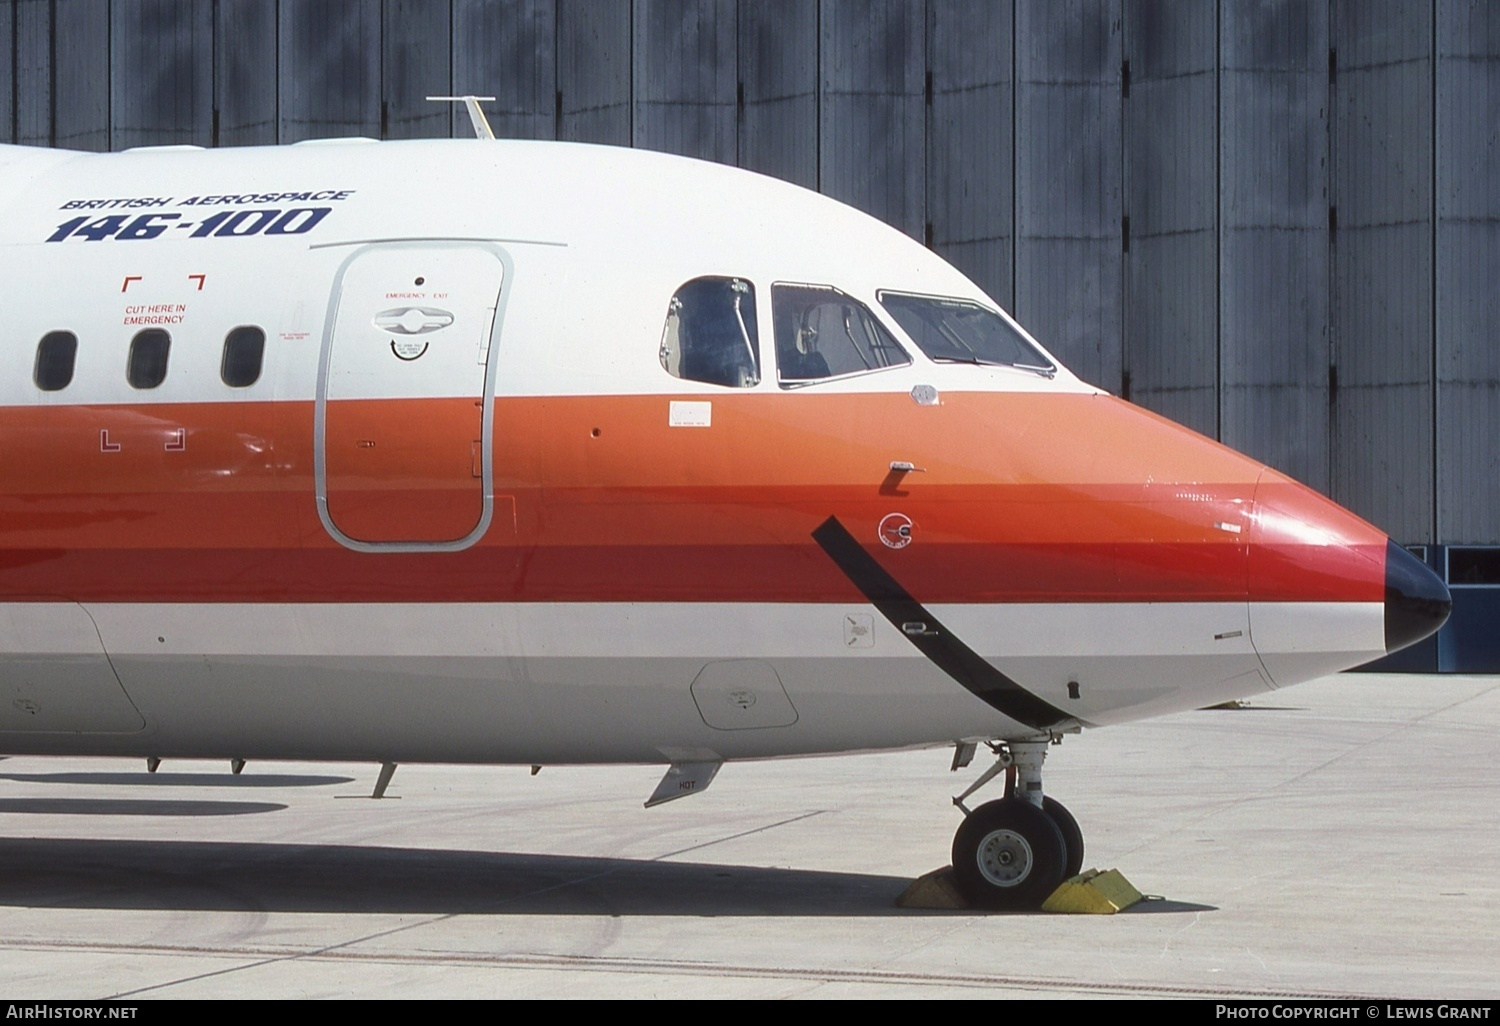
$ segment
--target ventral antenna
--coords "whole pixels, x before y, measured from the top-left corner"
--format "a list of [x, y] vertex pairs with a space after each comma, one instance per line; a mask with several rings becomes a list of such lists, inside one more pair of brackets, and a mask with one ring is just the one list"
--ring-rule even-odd
[[440, 102], [464, 102], [476, 136], [480, 140], [493, 140], [495, 137], [485, 115], [480, 106], [480, 101], [493, 102], [496, 98], [492, 96], [461, 95], [463, 96], [429, 96], [425, 98], [429, 101]]

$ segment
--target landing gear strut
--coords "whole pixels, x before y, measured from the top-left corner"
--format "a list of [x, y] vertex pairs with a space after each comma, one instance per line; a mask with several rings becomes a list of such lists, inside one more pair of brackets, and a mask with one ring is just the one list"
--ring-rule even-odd
[[[952, 861], [955, 878], [961, 892], [974, 906], [991, 909], [1018, 910], [1038, 908], [1062, 881], [1079, 873], [1083, 859], [1083, 837], [1075, 819], [1062, 804], [1042, 794], [1041, 769], [1049, 739], [1006, 742], [995, 747], [998, 762], [953, 802], [967, 813], [953, 840]], [[1002, 771], [1006, 774], [1006, 796], [969, 811], [962, 801]]]

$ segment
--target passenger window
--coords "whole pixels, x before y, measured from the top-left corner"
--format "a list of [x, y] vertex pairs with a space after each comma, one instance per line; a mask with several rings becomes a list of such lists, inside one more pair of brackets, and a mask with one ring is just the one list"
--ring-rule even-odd
[[796, 387], [828, 378], [910, 364], [912, 360], [866, 306], [839, 290], [827, 286], [775, 285], [772, 292], [779, 383], [784, 387]]
[[254, 384], [261, 374], [264, 354], [265, 336], [263, 330], [255, 326], [241, 326], [230, 331], [225, 340], [221, 364], [221, 380], [231, 388], [243, 388]]
[[77, 349], [77, 339], [73, 333], [65, 331], [53, 331], [45, 335], [38, 344], [34, 368], [34, 381], [37, 387], [44, 391], [57, 391], [65, 388], [70, 384], [74, 374]]
[[670, 303], [659, 353], [661, 364], [669, 373], [684, 379], [729, 387], [745, 388], [754, 386], [761, 379], [754, 288], [747, 280], [736, 278], [704, 277], [687, 282], [679, 288]]
[[150, 389], [159, 386], [166, 376], [170, 343], [170, 334], [164, 330], [155, 328], [142, 330], [132, 340], [128, 357], [127, 376], [130, 385], [138, 389]]

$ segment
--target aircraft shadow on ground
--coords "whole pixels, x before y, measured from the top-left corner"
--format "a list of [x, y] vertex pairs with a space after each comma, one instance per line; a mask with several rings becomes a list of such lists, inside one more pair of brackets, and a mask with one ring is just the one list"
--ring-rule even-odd
[[286, 810], [286, 804], [270, 802], [244, 802], [209, 800], [173, 800], [94, 798], [0, 798], [0, 814], [159, 817], [204, 817], [245, 815]]
[[210, 842], [18, 838], [0, 840], [0, 906], [289, 912], [562, 915], [878, 916], [904, 914], [893, 902], [909, 881], [898, 877], [692, 863], [409, 848]]
[[[699, 863], [407, 848], [251, 843], [21, 838], [0, 840], [0, 906], [121, 909], [351, 913], [540, 915], [848, 916], [869, 917], [956, 914], [897, 909], [893, 903], [910, 881], [902, 877]], [[1210, 906], [1154, 901], [1152, 911], [1203, 911]]]
[[244, 773], [236, 775], [226, 773], [68, 772], [0, 774], [0, 780], [28, 783], [106, 785], [141, 787], [201, 787], [230, 788], [291, 787], [309, 787], [351, 783], [356, 778], [333, 775]]
[[1123, 909], [1120, 914], [1145, 914], [1203, 912], [1219, 910], [1217, 906], [1171, 900], [1154, 896]]

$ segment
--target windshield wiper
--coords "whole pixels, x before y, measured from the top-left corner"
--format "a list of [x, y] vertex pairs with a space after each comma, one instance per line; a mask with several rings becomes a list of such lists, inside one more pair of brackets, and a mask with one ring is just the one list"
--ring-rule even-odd
[[972, 356], [939, 355], [930, 357], [934, 362], [943, 363], [956, 363], [980, 366], [986, 366], [1007, 367], [1019, 370], [1030, 372], [1049, 379], [1054, 379], [1058, 368], [1052, 365], [1042, 365], [986, 360]]
[[1029, 364], [1015, 363], [1010, 365], [1020, 370], [1030, 371], [1050, 380], [1055, 378], [1058, 369], [1052, 365], [1035, 365]]

